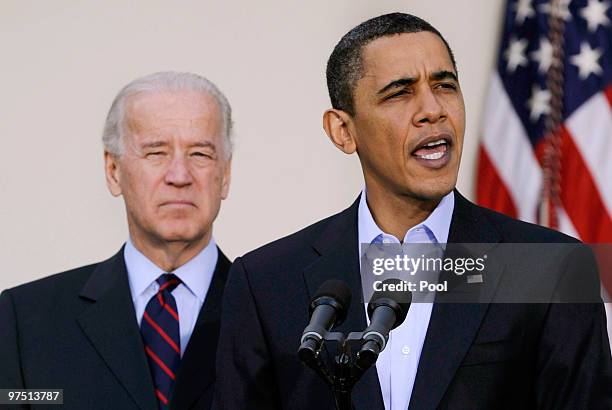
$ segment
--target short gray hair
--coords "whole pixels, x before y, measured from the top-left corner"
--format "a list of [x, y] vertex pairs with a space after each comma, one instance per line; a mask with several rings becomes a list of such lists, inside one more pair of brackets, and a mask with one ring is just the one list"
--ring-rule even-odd
[[138, 93], [160, 91], [193, 91], [206, 93], [214, 98], [218, 105], [221, 112], [222, 127], [224, 146], [224, 151], [226, 158], [230, 157], [233, 149], [231, 108], [226, 98], [214, 83], [203, 77], [194, 73], [166, 71], [160, 72], [137, 78], [122, 88], [113, 101], [106, 118], [102, 139], [105, 150], [112, 154], [121, 155], [123, 151], [123, 135], [125, 116], [125, 106], [128, 98]]

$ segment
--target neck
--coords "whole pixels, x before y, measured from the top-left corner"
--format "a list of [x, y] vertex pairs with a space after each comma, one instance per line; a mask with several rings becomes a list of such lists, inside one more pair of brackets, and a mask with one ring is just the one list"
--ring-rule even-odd
[[419, 199], [405, 195], [401, 196], [375, 186], [373, 187], [367, 186], [367, 203], [374, 220], [379, 228], [385, 232], [394, 236], [402, 242], [407, 231], [425, 220], [433, 211], [440, 202], [442, 198], [430, 200]]
[[172, 241], [174, 242], [144, 240], [140, 236], [130, 233], [132, 242], [137, 249], [150, 260], [164, 271], [169, 273], [174, 271], [186, 263], [200, 253], [210, 242], [212, 236], [210, 231], [207, 235], [200, 240], [194, 242]]

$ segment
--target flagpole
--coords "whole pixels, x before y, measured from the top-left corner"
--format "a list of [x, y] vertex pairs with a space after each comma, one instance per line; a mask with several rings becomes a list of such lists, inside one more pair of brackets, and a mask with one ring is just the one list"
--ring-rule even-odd
[[547, 87], [551, 94], [550, 107], [550, 113], [545, 119], [546, 137], [543, 160], [543, 179], [542, 198], [540, 206], [540, 223], [554, 229], [559, 229], [558, 210], [561, 204], [560, 196], [561, 192], [561, 167], [562, 153], [561, 149], [562, 139], [561, 129], [563, 110], [564, 84], [564, 39], [565, 23], [561, 10], [560, 0], [552, 0], [549, 15], [549, 40], [553, 49], [552, 63], [546, 78]]

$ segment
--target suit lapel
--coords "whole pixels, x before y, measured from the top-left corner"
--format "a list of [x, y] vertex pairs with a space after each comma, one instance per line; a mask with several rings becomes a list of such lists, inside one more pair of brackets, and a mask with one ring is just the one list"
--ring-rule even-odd
[[[351, 207], [331, 219], [330, 222], [313, 244], [314, 249], [321, 255], [316, 261], [305, 269], [304, 278], [310, 299], [316, 292], [319, 286], [329, 279], [341, 279], [345, 281], [352, 291], [352, 300], [346, 320], [334, 330], [347, 334], [352, 331], [362, 331], [366, 326], [365, 308], [363, 303], [362, 288], [359, 264], [357, 224], [357, 214], [359, 197]], [[384, 409], [378, 378], [375, 366], [364, 374], [353, 390], [353, 400], [356, 409]]]
[[131, 297], [122, 248], [117, 254], [110, 259], [99, 264], [81, 291], [80, 297], [90, 300], [92, 304], [82, 312], [78, 319], [79, 324], [89, 340], [111, 371], [128, 392], [131, 397], [138, 406], [143, 409], [156, 408], [157, 404], [148, 367]]
[[[503, 267], [487, 263], [485, 280], [486, 286], [480, 303], [435, 303], [420, 359], [416, 378], [410, 402], [409, 409], [435, 409], [438, 405], [475, 337], [481, 322], [489, 306], [488, 302], [500, 278]], [[495, 228], [480, 213], [476, 207], [455, 191], [455, 206], [448, 239], [448, 243], [474, 243], [491, 244], [483, 249], [491, 249], [501, 239]]]
[[[433, 409], [437, 407], [459, 366], [475, 337], [481, 322], [489, 306], [488, 302], [494, 291], [503, 272], [503, 266], [497, 266], [490, 260], [486, 267], [481, 303], [461, 304], [435, 303], [421, 356], [409, 408]], [[362, 287], [359, 267], [357, 221], [358, 199], [352, 206], [332, 219], [312, 247], [322, 256], [305, 270], [304, 279], [311, 298], [320, 285], [327, 280], [340, 277], [346, 281], [353, 293], [353, 299], [346, 321], [335, 330], [346, 333], [363, 329], [367, 326], [362, 294]], [[492, 249], [501, 239], [498, 232], [479, 211], [476, 207], [455, 190], [455, 206], [448, 239], [448, 243], [476, 243], [489, 245], [481, 249]], [[384, 409], [376, 368], [372, 367], [362, 378], [353, 391], [353, 400], [357, 409]]]
[[215, 364], [217, 343], [220, 326], [221, 307], [223, 292], [229, 269], [231, 263], [219, 249], [219, 257], [208, 292], [181, 362], [181, 366], [178, 374], [171, 404], [172, 409], [189, 409], [207, 387], [215, 381]]

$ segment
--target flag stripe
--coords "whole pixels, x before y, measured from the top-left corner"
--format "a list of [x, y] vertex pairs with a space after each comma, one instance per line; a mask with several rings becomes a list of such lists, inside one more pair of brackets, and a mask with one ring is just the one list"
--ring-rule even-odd
[[[572, 139], [581, 155], [586, 170], [592, 177], [595, 188], [601, 195], [606, 211], [612, 216], [612, 163], [611, 159], [612, 151], [612, 112], [609, 104], [603, 93], [598, 93], [576, 110], [566, 123]], [[564, 160], [573, 161], [572, 157], [563, 156]], [[563, 181], [564, 185], [573, 187], [570, 183]], [[573, 155], [573, 151], [567, 154]]]
[[557, 208], [557, 214], [559, 221], [559, 230], [567, 235], [577, 238], [579, 235], [573, 223], [562, 206]]
[[485, 149], [482, 145], [480, 148], [478, 171], [479, 179], [477, 185], [477, 202], [483, 206], [497, 210], [513, 217], [517, 217], [516, 207], [513, 200], [504, 183], [501, 179], [494, 165], [489, 158]]
[[[523, 220], [544, 223], [589, 243], [612, 243], [612, 24], [612, 6], [608, 0], [572, 0], [567, 18], [551, 20], [550, 13], [537, 6], [539, 2], [523, 2], [507, 0], [497, 64], [487, 101], [476, 188], [479, 203]], [[538, 221], [539, 209], [546, 205], [554, 206], [557, 218]], [[612, 271], [600, 268], [601, 280], [608, 294], [612, 293]], [[609, 315], [608, 328], [612, 330], [612, 315]], [[530, 8], [530, 15], [523, 15], [525, 7]], [[597, 22], [592, 28], [594, 18], [606, 20]], [[559, 138], [548, 138], [553, 131]], [[562, 76], [555, 75], [558, 68], [563, 72]]]
[[[514, 111], [505, 89], [498, 75], [494, 73], [488, 98], [486, 116], [488, 120], [485, 126], [483, 141], [484, 146], [491, 162], [495, 164], [500, 179], [506, 187], [511, 197], [515, 199], [516, 217], [529, 222], [535, 222], [537, 214], [536, 210], [540, 195], [542, 173], [534, 154], [533, 149], [520, 120]], [[519, 197], [521, 201], [516, 201]]]
[[612, 300], [608, 291], [606, 290], [612, 289], [612, 274], [609, 273], [612, 269], [612, 254], [610, 251], [610, 244], [605, 244], [603, 245], [594, 245], [593, 248], [600, 272], [604, 271], [608, 273], [605, 275], [601, 275], [602, 282], [604, 286], [602, 290], [602, 300], [607, 301]]
[[566, 210], [582, 240], [589, 243], [604, 242], [612, 242], [612, 224], [594, 180], [581, 154], [578, 150], [575, 143], [575, 136], [570, 134], [566, 128], [562, 126], [562, 155], [564, 159], [561, 171], [562, 184], [561, 191], [561, 200]]

